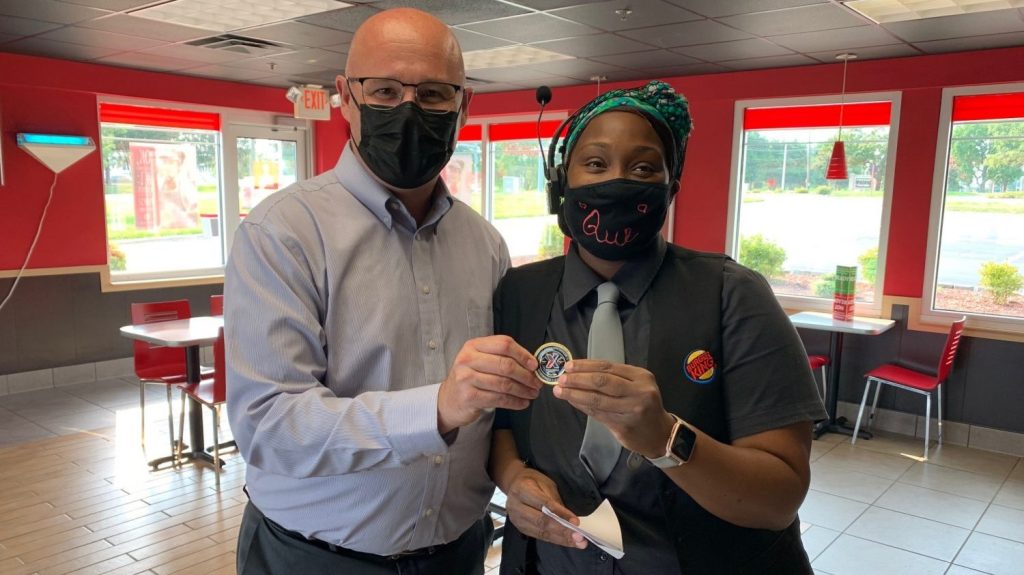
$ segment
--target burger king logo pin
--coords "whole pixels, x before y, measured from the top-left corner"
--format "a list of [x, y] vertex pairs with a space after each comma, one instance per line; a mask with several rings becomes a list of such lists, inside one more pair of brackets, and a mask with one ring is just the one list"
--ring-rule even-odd
[[706, 384], [710, 383], [714, 380], [716, 373], [716, 368], [714, 359], [711, 353], [707, 350], [697, 349], [688, 354], [685, 361], [684, 371], [688, 379], [693, 382], [699, 384]]

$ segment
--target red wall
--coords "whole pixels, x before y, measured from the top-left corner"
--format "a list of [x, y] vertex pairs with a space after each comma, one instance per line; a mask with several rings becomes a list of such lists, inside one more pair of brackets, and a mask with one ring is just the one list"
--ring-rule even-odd
[[[0, 189], [0, 270], [19, 269], [31, 243], [53, 179], [53, 173], [16, 146], [15, 135], [20, 132], [34, 132], [91, 136], [99, 144], [97, 95], [105, 94], [225, 107], [249, 109], [290, 114], [292, 110], [281, 89], [35, 57], [0, 53], [0, 132], [6, 183]], [[100, 153], [94, 152], [60, 174], [49, 211], [29, 268], [65, 267], [106, 264], [105, 220]]]
[[[922, 294], [934, 160], [942, 87], [1024, 81], [1024, 48], [1003, 49], [850, 63], [847, 78], [847, 92], [901, 91], [902, 99], [884, 290], [886, 295], [918, 297]], [[842, 63], [815, 66], [672, 78], [666, 79], [689, 98], [695, 127], [677, 203], [675, 241], [688, 247], [714, 251], [725, 250], [735, 102], [741, 100], [838, 94], [842, 81]], [[532, 90], [496, 94], [476, 94], [470, 111], [474, 115], [520, 114], [538, 111]], [[575, 110], [594, 96], [593, 85], [553, 89], [552, 110]], [[641, 81], [607, 84], [607, 89], [638, 85]]]

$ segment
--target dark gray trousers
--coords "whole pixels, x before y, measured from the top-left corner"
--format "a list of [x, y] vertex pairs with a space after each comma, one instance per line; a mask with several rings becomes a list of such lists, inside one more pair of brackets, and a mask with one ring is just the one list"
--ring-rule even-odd
[[483, 575], [484, 559], [490, 545], [493, 528], [490, 517], [485, 515], [455, 541], [435, 547], [432, 553], [392, 559], [340, 549], [332, 550], [321, 544], [307, 540], [298, 534], [287, 530], [267, 518], [250, 501], [244, 512], [238, 539], [236, 565], [237, 575], [290, 575], [295, 574], [334, 575]]

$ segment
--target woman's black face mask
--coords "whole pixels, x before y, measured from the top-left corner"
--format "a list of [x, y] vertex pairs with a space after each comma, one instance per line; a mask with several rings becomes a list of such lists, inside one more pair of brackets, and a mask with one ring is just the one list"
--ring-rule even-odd
[[581, 247], [595, 256], [610, 261], [617, 261], [629, 259], [646, 251], [655, 241], [666, 219], [670, 194], [669, 185], [665, 183], [652, 183], [621, 178], [579, 187], [566, 189], [565, 197], [559, 216], [559, 223], [564, 233], [569, 236]]
[[385, 183], [399, 189], [413, 189], [425, 184], [438, 175], [447, 163], [453, 153], [459, 116], [459, 112], [431, 113], [425, 111], [413, 102], [406, 102], [389, 109], [377, 109], [364, 104], [360, 104], [361, 139], [357, 147], [362, 158], [371, 171]]

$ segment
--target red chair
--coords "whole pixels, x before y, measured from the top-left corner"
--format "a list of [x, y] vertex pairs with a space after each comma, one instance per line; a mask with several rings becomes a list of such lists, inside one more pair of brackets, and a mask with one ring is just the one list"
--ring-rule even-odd
[[214, 316], [223, 315], [223, 295], [210, 295], [210, 315]]
[[877, 384], [871, 412], [866, 426], [870, 428], [876, 409], [881, 385], [887, 385], [924, 395], [926, 399], [924, 461], [928, 460], [931, 403], [932, 391], [936, 391], [938, 417], [937, 421], [938, 435], [938, 445], [942, 444], [942, 385], [946, 380], [953, 365], [960, 342], [966, 318], [962, 318], [952, 323], [943, 351], [940, 357], [936, 374], [932, 374], [910, 369], [894, 364], [885, 364], [866, 374], [867, 380], [851, 442], [855, 444], [866, 402], [872, 383]]
[[[176, 452], [173, 429], [173, 408], [171, 385], [186, 382], [186, 364], [184, 348], [163, 347], [136, 340], [134, 344], [134, 358], [135, 372], [140, 381], [140, 405], [141, 421], [140, 436], [142, 447], [145, 452], [145, 389], [147, 384], [156, 384], [165, 386], [167, 393], [169, 437], [172, 458]], [[131, 320], [133, 324], [145, 324], [180, 319], [191, 318], [189, 300], [174, 300], [161, 302], [131, 303]]]
[[828, 366], [830, 362], [828, 356], [822, 355], [808, 355], [808, 359], [811, 369], [814, 370], [821, 369], [821, 398], [824, 403], [826, 401], [827, 393], [827, 373], [826, 366]]
[[224, 331], [222, 327], [214, 344], [214, 369], [212, 377], [203, 379], [199, 384], [182, 384], [177, 386], [181, 391], [181, 398], [182, 408], [180, 413], [178, 447], [177, 458], [181, 459], [184, 429], [184, 416], [186, 396], [190, 397], [202, 405], [211, 409], [213, 417], [213, 437], [214, 441], [212, 451], [213, 455], [217, 489], [220, 489], [220, 451], [219, 432], [220, 406], [226, 402], [225, 350]]

